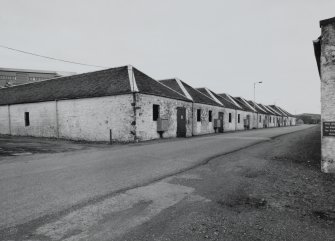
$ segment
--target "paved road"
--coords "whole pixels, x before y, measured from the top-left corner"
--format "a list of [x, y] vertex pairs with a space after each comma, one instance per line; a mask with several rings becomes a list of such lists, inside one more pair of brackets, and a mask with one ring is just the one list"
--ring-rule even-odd
[[[71, 210], [83, 210], [93, 204], [105, 200], [116, 202], [112, 197], [117, 193], [127, 193], [138, 198], [138, 194], [130, 192], [134, 187], [138, 187], [159, 179], [200, 164], [213, 157], [237, 150], [267, 140], [276, 136], [308, 128], [311, 126], [298, 126], [294, 127], [277, 128], [215, 135], [185, 139], [181, 139], [164, 142], [127, 145], [110, 148], [92, 148], [70, 152], [10, 157], [0, 157], [0, 230], [12, 226], [16, 231], [21, 224], [27, 227], [39, 224], [71, 212]], [[190, 190], [178, 190], [176, 194], [171, 190], [175, 188], [165, 184], [161, 186], [154, 186], [152, 190], [147, 191], [149, 196], [159, 192], [160, 189], [169, 190], [174, 194], [172, 200], [167, 198], [166, 202], [157, 204], [156, 211], [173, 204], [184, 197]], [[131, 203], [124, 202], [121, 206], [131, 205]], [[53, 240], [57, 240], [58, 234], [54, 234]], [[122, 203], [123, 198], [117, 201]]]

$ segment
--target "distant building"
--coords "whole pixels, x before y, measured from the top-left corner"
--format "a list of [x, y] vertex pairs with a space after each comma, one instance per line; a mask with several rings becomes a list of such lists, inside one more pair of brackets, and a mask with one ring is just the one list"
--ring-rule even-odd
[[321, 81], [321, 114], [322, 130], [321, 139], [322, 137], [321, 145], [322, 149], [321, 154], [321, 167], [323, 172], [330, 173], [335, 173], [335, 17], [333, 18], [320, 21], [321, 35], [318, 39], [314, 41], [314, 50]]
[[23, 84], [35, 82], [59, 77], [67, 76], [75, 74], [76, 73], [68, 72], [60, 72], [54, 71], [38, 70], [24, 69], [4, 68], [0, 68], [0, 88], [2, 87], [6, 87]]

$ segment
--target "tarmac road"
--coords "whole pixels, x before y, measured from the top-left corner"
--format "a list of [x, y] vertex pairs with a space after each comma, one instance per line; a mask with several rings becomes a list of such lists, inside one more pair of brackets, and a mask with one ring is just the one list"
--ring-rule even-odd
[[[146, 185], [153, 182], [205, 163], [211, 158], [238, 150], [262, 142], [270, 140], [274, 137], [292, 132], [306, 129], [312, 126], [301, 126], [267, 129], [205, 136], [193, 138], [119, 146], [110, 148], [93, 147], [60, 153], [47, 153], [22, 156], [8, 156], [0, 158], [0, 234], [3, 238], [10, 237], [15, 240], [87, 240], [89, 233], [92, 224], [101, 223], [100, 230], [106, 230], [106, 227], [115, 226], [109, 233], [97, 232], [88, 240], [109, 240], [122, 234], [131, 228], [135, 227], [152, 218], [163, 210], [176, 204], [187, 196], [192, 199], [203, 199], [196, 195], [190, 195], [195, 189], [166, 182], [158, 182], [152, 185]], [[117, 212], [123, 212], [129, 209], [140, 213], [130, 221], [124, 218], [125, 214], [118, 216]], [[145, 215], [140, 211], [146, 210]]]

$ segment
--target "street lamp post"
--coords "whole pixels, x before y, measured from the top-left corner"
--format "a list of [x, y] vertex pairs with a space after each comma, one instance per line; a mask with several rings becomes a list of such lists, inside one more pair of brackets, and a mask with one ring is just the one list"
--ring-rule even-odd
[[254, 108], [256, 112], [256, 116], [257, 120], [256, 118], [257, 127], [258, 129], [259, 125], [258, 114], [255, 107], [256, 103], [255, 105], [256, 101], [255, 100], [256, 84], [260, 84], [264, 82], [260, 81], [258, 82], [254, 82]]

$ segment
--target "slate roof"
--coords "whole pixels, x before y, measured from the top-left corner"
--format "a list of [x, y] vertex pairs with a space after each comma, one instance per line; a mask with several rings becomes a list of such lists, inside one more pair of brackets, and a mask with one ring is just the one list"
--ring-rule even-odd
[[[231, 96], [225, 93], [222, 93], [217, 95], [223, 98], [233, 105], [235, 108], [235, 109], [242, 110], [243, 110], [243, 108], [239, 106], [238, 107], [238, 102], [234, 100], [235, 99]], [[233, 102], [235, 101], [236, 103]]]
[[[185, 89], [191, 97], [192, 98], [194, 103], [206, 104], [209, 105], [218, 106], [222, 106], [222, 105], [218, 103], [211, 98], [202, 93], [184, 82], [180, 80], [181, 83]], [[177, 91], [181, 91], [186, 98], [186, 95], [181, 89], [176, 79], [169, 79], [167, 80], [161, 80], [162, 83], [173, 89]], [[178, 87], [175, 86], [178, 85]]]
[[276, 106], [275, 105], [271, 105], [269, 106], [277, 112], [280, 113], [281, 116], [287, 116], [287, 114], [281, 110]]
[[176, 80], [177, 79], [168, 79], [164, 80], [161, 80], [158, 82], [162, 83], [167, 86], [181, 94], [186, 97], [185, 93], [183, 91], [180, 87]]
[[[130, 85], [128, 70], [129, 66], [121, 66], [123, 67], [112, 68], [104, 70], [86, 73], [63, 77], [51, 79], [43, 81], [20, 85], [0, 89], [0, 105], [27, 103], [50, 101], [68, 99], [74, 99], [98, 97], [126, 94], [132, 93], [132, 88]], [[132, 68], [138, 88], [139, 92], [142, 93], [189, 101], [188, 99], [158, 82], [136, 69]]]
[[262, 109], [258, 106], [257, 107], [257, 103], [254, 104], [254, 102], [249, 100], [249, 102], [247, 99], [247, 101], [250, 105], [256, 109], [257, 113], [264, 114], [269, 114], [267, 112]]
[[282, 114], [275, 109], [273, 108], [269, 105], [265, 106], [267, 107], [272, 111], [276, 114], [274, 115], [278, 115], [277, 116], [279, 115], [280, 117]]
[[293, 117], [295, 116], [291, 114], [285, 110], [281, 107], [277, 106], [278, 110], [279, 109], [288, 116]]
[[267, 114], [274, 115], [276, 114], [270, 109], [266, 106], [262, 104], [258, 103], [258, 105], [264, 109], [265, 111], [266, 109]]
[[256, 112], [251, 108], [243, 101], [241, 97], [232, 97], [243, 109], [244, 110], [250, 112]]
[[139, 92], [145, 94], [161, 96], [169, 98], [182, 100], [187, 101], [191, 101], [188, 99], [183, 95], [171, 88], [153, 79], [147, 75], [133, 67], [135, 78]]
[[197, 88], [197, 90], [198, 90], [206, 95], [211, 98], [212, 98], [208, 92], [207, 91], [207, 90], [210, 91], [211, 94], [222, 103], [225, 108], [236, 109], [241, 109], [235, 105], [231, 102], [225, 98], [217, 94], [211, 90], [204, 88]]

